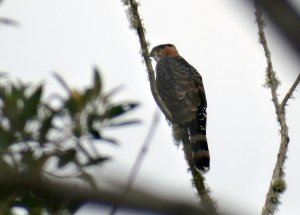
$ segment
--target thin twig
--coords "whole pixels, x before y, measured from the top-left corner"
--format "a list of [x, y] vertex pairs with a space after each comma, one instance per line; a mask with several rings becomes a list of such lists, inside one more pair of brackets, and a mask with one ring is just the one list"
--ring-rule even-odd
[[284, 98], [281, 104], [278, 103], [277, 88], [279, 82], [273, 69], [270, 51], [269, 51], [264, 31], [264, 22], [262, 18], [262, 14], [258, 5], [255, 3], [256, 10], [255, 12], [257, 25], [259, 30], [259, 38], [264, 50], [267, 62], [266, 77], [266, 84], [271, 90], [272, 100], [276, 111], [277, 119], [279, 123], [280, 129], [280, 134], [281, 138], [279, 152], [278, 152], [276, 164], [274, 168], [272, 177], [268, 192], [266, 198], [261, 214], [266, 215], [274, 214], [278, 208], [280, 203], [279, 199], [281, 194], [285, 191], [286, 185], [284, 179], [284, 164], [287, 156], [287, 152], [289, 141], [288, 130], [286, 121], [285, 110], [285, 105], [288, 100], [291, 96], [296, 87], [300, 80], [300, 74]]
[[53, 75], [65, 90], [70, 94], [72, 94], [72, 90], [70, 88], [64, 80], [58, 73], [54, 72], [53, 71]]
[[256, 22], [258, 26], [259, 32], [258, 31], [260, 43], [262, 44], [267, 62], [266, 77], [266, 83], [265, 85], [271, 89], [272, 100], [276, 110], [276, 114], [277, 113], [280, 107], [277, 94], [276, 91], [279, 84], [279, 80], [276, 77], [276, 75], [273, 69], [272, 61], [271, 58], [271, 54], [269, 50], [264, 32], [264, 28], [265, 24], [263, 19], [262, 18], [262, 14], [261, 12], [257, 7], [255, 12], [256, 18]]
[[206, 211], [208, 211], [212, 214], [216, 214], [217, 212], [217, 207], [216, 203], [210, 196], [210, 191], [208, 187], [207, 187], [205, 183], [205, 179], [202, 174], [195, 169], [192, 157], [192, 151], [187, 130], [183, 130], [183, 136], [182, 140], [183, 144], [183, 148], [186, 160], [187, 161], [190, 168], [189, 169], [192, 174], [193, 181], [193, 185], [194, 185], [201, 200], [201, 202]]
[[298, 85], [300, 81], [300, 73], [299, 73], [296, 79], [291, 87], [282, 101], [280, 105], [282, 109], [283, 107], [284, 109], [284, 107], [286, 104], [289, 98], [291, 98], [292, 95]]
[[110, 215], [114, 215], [117, 212], [118, 208], [122, 203], [122, 201], [128, 192], [131, 188], [134, 181], [139, 171], [148, 149], [150, 145], [151, 141], [154, 136], [157, 126], [159, 122], [159, 118], [160, 114], [158, 110], [156, 110], [154, 114], [153, 119], [146, 137], [138, 155], [135, 161], [131, 171], [129, 175], [128, 180], [123, 193], [119, 200], [114, 206], [110, 212]]

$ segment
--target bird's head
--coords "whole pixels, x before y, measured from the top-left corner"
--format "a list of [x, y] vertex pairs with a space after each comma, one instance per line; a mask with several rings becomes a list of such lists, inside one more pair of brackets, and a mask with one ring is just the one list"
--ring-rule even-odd
[[161, 45], [156, 46], [151, 50], [150, 55], [150, 57], [153, 57], [157, 63], [162, 57], [169, 56], [179, 58], [180, 58], [180, 56], [176, 48], [173, 44], [163, 44]]

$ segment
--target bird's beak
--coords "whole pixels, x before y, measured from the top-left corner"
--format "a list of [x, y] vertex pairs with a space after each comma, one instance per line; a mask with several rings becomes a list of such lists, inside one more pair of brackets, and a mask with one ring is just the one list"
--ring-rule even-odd
[[155, 55], [155, 53], [153, 49], [152, 49], [150, 53], [150, 57], [154, 57]]

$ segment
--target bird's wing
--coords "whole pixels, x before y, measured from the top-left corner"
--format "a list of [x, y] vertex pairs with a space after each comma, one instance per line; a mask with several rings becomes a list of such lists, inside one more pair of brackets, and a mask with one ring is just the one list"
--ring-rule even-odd
[[195, 72], [191, 70], [195, 68], [190, 66], [190, 65], [178, 60], [170, 58], [164, 58], [166, 59], [161, 59], [156, 68], [157, 72], [157, 85], [159, 93], [167, 107], [172, 114], [174, 119], [177, 123], [184, 124], [196, 118], [197, 111], [199, 106], [203, 104], [203, 96], [200, 95], [204, 90], [201, 76], [196, 72], [196, 74], [192, 74]]

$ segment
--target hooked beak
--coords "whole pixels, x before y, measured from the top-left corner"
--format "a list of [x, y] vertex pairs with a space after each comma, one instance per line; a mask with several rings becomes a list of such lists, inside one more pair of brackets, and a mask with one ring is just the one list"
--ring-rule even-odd
[[154, 58], [154, 59], [157, 63], [160, 59], [160, 57], [159, 57], [157, 52], [158, 50], [154, 48], [153, 48], [150, 53], [150, 57]]
[[155, 53], [154, 55], [154, 50], [152, 48], [152, 51], [150, 53], [150, 57], [154, 57]]

